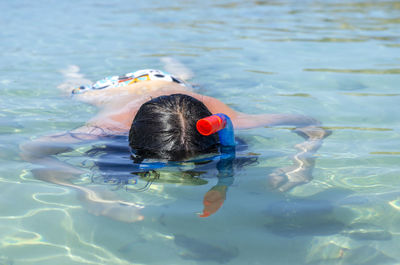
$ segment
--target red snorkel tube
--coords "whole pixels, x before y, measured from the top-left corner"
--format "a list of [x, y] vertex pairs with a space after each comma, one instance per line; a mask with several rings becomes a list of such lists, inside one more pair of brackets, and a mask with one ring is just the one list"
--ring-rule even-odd
[[225, 128], [226, 124], [226, 120], [225, 122], [221, 117], [216, 114], [217, 115], [212, 115], [202, 119], [198, 120], [196, 127], [199, 133], [206, 136], [210, 135]]
[[230, 119], [227, 115], [222, 113], [218, 113], [201, 119], [197, 121], [196, 127], [199, 133], [206, 136], [210, 135], [217, 132], [219, 136], [221, 145], [224, 146], [235, 146], [233, 127], [232, 123]]

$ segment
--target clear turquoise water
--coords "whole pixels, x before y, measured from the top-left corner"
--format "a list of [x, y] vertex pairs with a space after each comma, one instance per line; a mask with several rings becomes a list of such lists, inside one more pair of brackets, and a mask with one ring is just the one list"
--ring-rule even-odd
[[[0, 1], [0, 91], [0, 264], [272, 264], [395, 264], [400, 262], [398, 247], [400, 240], [400, 134], [399, 112], [400, 54], [400, 4], [396, 1], [217, 1], [75, 1], [16, 1]], [[77, 197], [75, 191], [34, 179], [29, 170], [33, 166], [19, 159], [18, 145], [34, 136], [62, 131], [80, 126], [97, 112], [95, 108], [62, 97], [56, 88], [63, 80], [59, 70], [77, 64], [88, 78], [94, 80], [107, 76], [143, 68], [163, 68], [159, 60], [161, 56], [171, 56], [183, 62], [195, 72], [194, 83], [200, 84], [200, 92], [220, 99], [239, 110], [250, 113], [302, 113], [317, 118], [333, 131], [319, 152], [313, 181], [285, 193], [275, 192], [268, 187], [266, 177], [273, 169], [290, 163], [289, 158], [300, 139], [286, 129], [261, 128], [237, 132], [249, 145], [249, 151], [259, 154], [259, 165], [245, 168], [237, 174], [222, 209], [212, 217], [203, 219], [195, 215], [202, 210], [202, 196], [217, 182], [213, 180], [202, 186], [182, 186], [171, 184], [156, 184], [146, 193], [127, 193], [123, 189], [113, 192], [119, 197], [129, 201], [142, 201], [146, 204], [144, 221], [128, 224], [89, 214]], [[78, 152], [72, 162], [78, 164], [82, 158]]]

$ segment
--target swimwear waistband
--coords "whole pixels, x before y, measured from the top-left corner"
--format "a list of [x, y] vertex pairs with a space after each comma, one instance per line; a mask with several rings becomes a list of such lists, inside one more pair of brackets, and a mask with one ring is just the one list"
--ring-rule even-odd
[[96, 82], [92, 85], [81, 86], [72, 90], [72, 94], [79, 94], [84, 93], [91, 90], [99, 90], [108, 88], [121, 87], [129, 85], [135, 83], [143, 81], [157, 80], [161, 80], [170, 82], [174, 82], [186, 87], [186, 84], [181, 80], [169, 74], [163, 72], [159, 70], [149, 69], [145, 69], [119, 76], [113, 76], [107, 77]]

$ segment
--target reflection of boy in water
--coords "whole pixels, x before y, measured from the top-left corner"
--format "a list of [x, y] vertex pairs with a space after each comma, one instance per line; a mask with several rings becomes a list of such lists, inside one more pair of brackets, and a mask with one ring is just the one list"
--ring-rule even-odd
[[[197, 120], [216, 113], [224, 113], [230, 117], [235, 129], [251, 128], [259, 126], [269, 126], [290, 125], [298, 128], [294, 131], [307, 140], [295, 146], [300, 152], [293, 156], [294, 165], [276, 170], [270, 176], [270, 182], [274, 188], [284, 191], [311, 180], [311, 174], [315, 161], [313, 155], [321, 145], [321, 140], [328, 134], [319, 126], [319, 122], [314, 119], [300, 115], [280, 114], [270, 114], [250, 115], [235, 111], [217, 99], [192, 92], [190, 87], [180, 79], [158, 71], [146, 70], [148, 74], [145, 79], [134, 75], [143, 71], [131, 73], [129, 79], [116, 77], [104, 80], [106, 86], [85, 86], [74, 90], [73, 97], [79, 100], [96, 105], [101, 111], [83, 126], [65, 133], [42, 137], [22, 145], [22, 156], [25, 160], [44, 166], [33, 171], [36, 178], [77, 189], [81, 192], [88, 203], [96, 205], [96, 214], [105, 215], [124, 221], [134, 221], [143, 219], [138, 212], [137, 204], [102, 198], [100, 193], [89, 188], [73, 185], [70, 180], [84, 172], [51, 156], [71, 150], [71, 145], [87, 141], [94, 141], [102, 137], [112, 135], [129, 135], [129, 143], [134, 155], [134, 160], [139, 163], [145, 159], [180, 161], [200, 155], [218, 152], [218, 135], [203, 136], [198, 133], [195, 126]], [[204, 196], [204, 217], [216, 212], [224, 201], [228, 184], [221, 184], [213, 188]], [[83, 78], [75, 68], [65, 74], [71, 78], [68, 82], [78, 81]], [[124, 85], [119, 84], [128, 80], [130, 82]]]

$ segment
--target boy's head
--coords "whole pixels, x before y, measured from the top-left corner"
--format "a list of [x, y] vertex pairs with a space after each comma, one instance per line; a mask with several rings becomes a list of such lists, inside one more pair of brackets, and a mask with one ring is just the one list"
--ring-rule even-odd
[[196, 122], [200, 119], [211, 115], [212, 114], [202, 102], [190, 96], [182, 94], [174, 94], [166, 96], [161, 96], [153, 99], [143, 104], [138, 111], [133, 121], [129, 134], [129, 144], [138, 159], [142, 160], [147, 158], [164, 159], [171, 161], [175, 161], [184, 160], [194, 156], [218, 151], [218, 137], [216, 134], [208, 136], [204, 136], [199, 133], [196, 128]]

